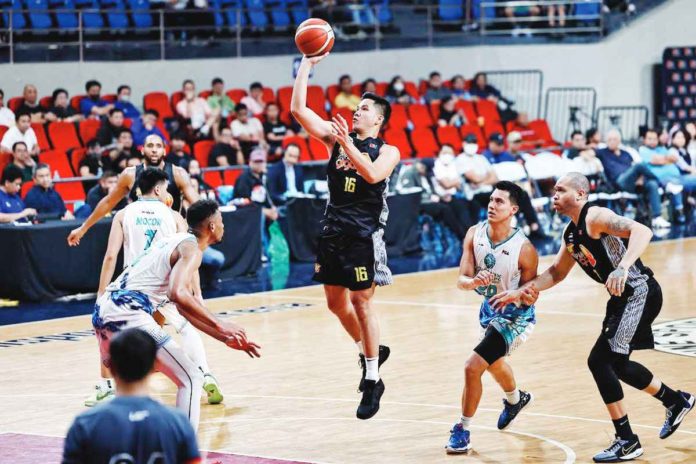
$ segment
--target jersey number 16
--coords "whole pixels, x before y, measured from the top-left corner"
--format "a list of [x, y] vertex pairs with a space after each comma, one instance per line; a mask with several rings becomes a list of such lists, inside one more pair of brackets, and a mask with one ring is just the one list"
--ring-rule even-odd
[[353, 193], [355, 192], [356, 184], [356, 178], [348, 177], [345, 178], [344, 191], [346, 192]]

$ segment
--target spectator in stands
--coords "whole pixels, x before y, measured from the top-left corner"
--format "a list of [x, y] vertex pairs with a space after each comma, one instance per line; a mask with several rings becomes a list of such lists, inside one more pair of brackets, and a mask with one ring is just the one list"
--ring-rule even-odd
[[65, 220], [74, 219], [72, 213], [67, 209], [63, 200], [59, 193], [54, 189], [49, 165], [41, 163], [38, 164], [34, 173], [34, 185], [27, 193], [24, 201], [27, 206], [36, 210], [38, 215], [53, 216]]
[[12, 150], [12, 154], [13, 160], [11, 164], [21, 170], [23, 182], [27, 182], [32, 180], [36, 164], [35, 160], [31, 156], [27, 148], [26, 143], [19, 141], [14, 143]]
[[236, 107], [237, 119], [231, 122], [232, 135], [239, 143], [246, 163], [253, 148], [265, 145], [264, 130], [260, 120], [254, 117], [249, 115], [249, 111], [245, 104], [241, 103]]
[[206, 100], [196, 95], [196, 90], [194, 82], [188, 79], [183, 82], [182, 90], [185, 97], [177, 103], [176, 108], [177, 113], [185, 122], [192, 139], [196, 140], [208, 137], [212, 128], [217, 122], [220, 116], [220, 109], [213, 111], [208, 104]]
[[[92, 177], [101, 175], [103, 167], [101, 160], [101, 147], [96, 139], [92, 139], [87, 142], [85, 157], [79, 162], [79, 175], [82, 177]], [[86, 192], [97, 183], [92, 181], [83, 181], [83, 186]]]
[[268, 144], [269, 160], [272, 162], [278, 160], [283, 154], [282, 142], [285, 137], [294, 136], [296, 133], [280, 120], [280, 111], [277, 103], [270, 103], [266, 106], [265, 113], [265, 120], [263, 124], [263, 128], [265, 139]]
[[125, 118], [135, 121], [139, 119], [141, 114], [139, 110], [134, 106], [131, 100], [131, 90], [130, 86], [126, 85], [120, 85], [117, 90], [117, 100], [114, 105], [114, 108], [122, 111]]
[[4, 101], [4, 93], [2, 89], [0, 89], [0, 125], [2, 126], [11, 127], [15, 125], [15, 115], [13, 111], [5, 106]]
[[438, 125], [442, 127], [449, 126], [461, 127], [463, 125], [467, 124], [467, 121], [465, 113], [462, 108], [458, 109], [456, 107], [456, 98], [452, 96], [448, 96], [440, 101], [440, 113], [438, 117]]
[[[514, 5], [516, 6], [504, 6], [504, 14], [513, 26], [512, 36], [518, 36], [522, 34], [529, 36], [533, 35], [530, 27], [520, 27], [519, 22], [516, 18], [527, 17], [533, 17], [540, 16], [541, 12], [541, 7], [537, 5], [528, 5], [520, 6]], [[530, 23], [525, 21], [523, 24], [529, 25]]]
[[525, 165], [525, 156], [528, 156], [528, 154], [522, 150], [522, 145], [523, 141], [520, 132], [512, 131], [507, 135], [508, 151], [509, 153], [515, 161], [521, 164]]
[[[220, 200], [215, 189], [204, 181], [198, 160], [194, 158], [191, 161], [188, 166], [188, 171], [190, 178], [192, 187], [199, 193], [201, 199], [213, 199], [220, 203]], [[184, 198], [184, 207], [188, 208], [190, 205]]]
[[[493, 133], [489, 138], [488, 148], [481, 153], [491, 164], [495, 164], [505, 162], [515, 162], [519, 160], [512, 154], [505, 150], [505, 141], [503, 135], [499, 133]], [[519, 133], [511, 132], [510, 134], [516, 142], [515, 143], [519, 144]], [[509, 136], [507, 140], [511, 140]]]
[[473, 100], [489, 100], [497, 103], [501, 95], [498, 89], [487, 83], [487, 74], [480, 72], [474, 76], [472, 88], [470, 90]]
[[85, 85], [87, 96], [80, 101], [80, 110], [83, 115], [88, 118], [99, 118], [108, 115], [110, 111], [114, 108], [114, 105], [105, 100], [100, 97], [101, 85], [97, 80], [89, 80]]
[[268, 171], [267, 187], [273, 204], [278, 206], [282, 206], [286, 204], [288, 198], [304, 191], [304, 178], [302, 166], [298, 164], [300, 156], [300, 147], [295, 144], [289, 144], [285, 149], [282, 161], [271, 166]]
[[662, 205], [659, 189], [659, 181], [646, 164], [642, 163], [634, 163], [633, 157], [626, 151], [621, 149], [621, 134], [614, 129], [608, 132], [606, 138], [607, 148], [597, 150], [597, 157], [602, 163], [607, 180], [616, 191], [623, 191], [631, 193], [640, 193], [645, 196], [650, 205], [652, 224], [653, 229], [670, 228], [671, 224], [661, 217]]
[[[553, 0], [547, 1], [548, 5], [547, 6], [548, 19], [550, 28], [556, 28], [556, 23], [560, 29], [566, 26], [566, 6], [563, 4], [555, 4]], [[556, 17], [558, 18], [556, 22]]]
[[128, 159], [134, 156], [140, 157], [140, 154], [134, 145], [132, 133], [128, 128], [122, 128], [114, 145], [104, 148], [102, 152], [102, 164], [104, 169], [113, 171], [119, 173], [128, 166]]
[[602, 143], [602, 138], [601, 134], [597, 128], [593, 127], [586, 131], [585, 136], [585, 142], [587, 146], [593, 149], [599, 149]]
[[224, 82], [221, 78], [217, 77], [212, 80], [211, 86], [212, 88], [212, 94], [207, 98], [207, 102], [212, 111], [219, 111], [222, 119], [226, 120], [230, 115], [234, 113], [236, 103], [224, 92]]
[[[588, 176], [596, 175], [604, 170], [601, 161], [597, 158], [595, 149], [588, 145], [586, 137], [579, 131], [573, 131], [571, 135], [570, 147], [565, 149], [562, 153], [562, 157], [572, 160], [576, 164], [578, 171]], [[594, 135], [588, 132], [588, 135]]]
[[186, 140], [184, 134], [176, 132], [172, 137], [169, 154], [165, 157], [165, 161], [182, 168], [188, 171], [188, 166], [193, 157], [185, 151], [186, 145]]
[[238, 142], [232, 137], [232, 129], [228, 127], [224, 127], [221, 131], [217, 141], [210, 151], [208, 159], [208, 165], [211, 167], [222, 166], [241, 165], [245, 165], [245, 160]]
[[696, 160], [689, 152], [686, 147], [687, 147], [690, 140], [689, 134], [683, 129], [679, 129], [672, 134], [671, 142], [671, 146], [669, 150], [669, 155], [677, 155], [678, 159], [676, 163], [682, 175], [696, 174]]
[[0, 152], [12, 153], [15, 142], [23, 142], [32, 156], [38, 156], [40, 150], [35, 132], [31, 126], [31, 118], [28, 113], [16, 112], [15, 119], [16, 124], [8, 129], [4, 135], [0, 144]]
[[535, 147], [541, 147], [545, 142], [545, 140], [537, 134], [535, 130], [530, 126], [528, 114], [525, 112], [519, 112], [509, 131], [514, 131], [519, 132], [524, 142]]
[[25, 113], [30, 115], [32, 123], [45, 123], [44, 114], [47, 109], [40, 105], [37, 88], [31, 84], [24, 85], [23, 94], [23, 101], [17, 110], [17, 113]]
[[97, 139], [103, 148], [110, 148], [115, 145], [119, 136], [124, 128], [124, 111], [114, 108], [109, 111], [109, 115], [107, 119], [102, 122], [97, 134]]
[[127, 159], [126, 163], [126, 167], [136, 167], [142, 164], [143, 164], [143, 162], [142, 155], [138, 154], [134, 154], [136, 155], [132, 155]]
[[356, 110], [361, 100], [360, 97], [352, 93], [352, 81], [350, 75], [344, 74], [339, 79], [339, 92], [336, 96], [333, 103], [335, 108], [346, 108], [353, 112]]
[[386, 99], [392, 104], [397, 103], [406, 106], [415, 101], [405, 90], [405, 82], [401, 76], [398, 75], [393, 77], [387, 89], [386, 94]]
[[70, 427], [65, 441], [62, 463], [130, 462], [173, 462], [194, 464], [202, 462], [193, 427], [185, 415], [148, 397], [149, 376], [154, 372], [158, 345], [148, 333], [139, 329], [132, 328], [116, 333], [111, 340], [109, 346], [110, 368], [116, 383], [116, 397], [108, 403], [78, 416]]
[[263, 214], [267, 224], [278, 219], [278, 212], [271, 200], [266, 185], [266, 179], [267, 163], [266, 165], [267, 153], [263, 148], [257, 147], [251, 153], [249, 167], [240, 175], [235, 183], [234, 190], [234, 198], [244, 198], [249, 199], [262, 207]]
[[21, 190], [22, 182], [22, 173], [20, 169], [13, 165], [7, 165], [3, 171], [1, 180], [0, 191], [0, 223], [22, 222], [26, 222], [32, 217], [37, 215], [36, 209], [26, 207], [19, 194]]
[[361, 86], [361, 95], [365, 93], [371, 93], [378, 94], [377, 91], [377, 83], [374, 78], [369, 78], [364, 81], [363, 82]]
[[249, 94], [243, 98], [240, 103], [244, 104], [249, 111], [254, 115], [258, 115], [263, 114], [266, 106], [266, 103], [263, 98], [263, 85], [259, 82], [255, 82], [250, 85]]
[[466, 81], [462, 75], [458, 74], [451, 79], [451, 87], [452, 95], [458, 99], [468, 101], [472, 99], [472, 95], [470, 93], [466, 88]]
[[450, 90], [443, 85], [442, 78], [440, 73], [435, 71], [430, 73], [429, 78], [428, 87], [424, 96], [425, 101], [429, 104], [438, 102], [448, 97], [451, 97], [452, 93]]
[[690, 154], [692, 158], [696, 157], [696, 123], [692, 122], [685, 123], [685, 129], [689, 137], [689, 141], [687, 145], [687, 150], [689, 154]]
[[[116, 188], [118, 181], [118, 174], [112, 171], [105, 170], [101, 176], [98, 184], [93, 187], [88, 191], [85, 202], [89, 205], [91, 212], [95, 209], [100, 200]], [[128, 205], [128, 199], [126, 195], [113, 209], [112, 214], [116, 214], [114, 212], [121, 209]]]
[[157, 122], [160, 114], [155, 110], [149, 109], [144, 112], [141, 119], [142, 121], [139, 128], [136, 129], [134, 133], [134, 142], [136, 146], [143, 146], [146, 138], [151, 135], [158, 135], [164, 142], [168, 139], [157, 126]]
[[609, 13], [613, 11], [619, 11], [626, 14], [635, 14], [636, 10], [636, 6], [631, 1], [627, 0], [603, 0], [603, 13]]
[[45, 120], [51, 122], [57, 121], [68, 122], [78, 122], [83, 120], [84, 116], [75, 111], [70, 104], [68, 92], [65, 89], [59, 88], [52, 93], [52, 106], [45, 112]]
[[455, 160], [455, 155], [454, 148], [448, 144], [443, 144], [434, 163], [433, 172], [436, 183], [436, 193], [445, 201], [450, 201], [458, 191], [462, 191], [462, 178], [457, 171]]

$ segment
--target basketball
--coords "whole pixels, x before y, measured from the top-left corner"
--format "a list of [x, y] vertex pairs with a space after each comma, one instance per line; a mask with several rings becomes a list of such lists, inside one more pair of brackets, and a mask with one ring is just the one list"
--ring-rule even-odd
[[334, 44], [334, 33], [329, 23], [321, 19], [315, 18], [310, 18], [300, 24], [295, 35], [295, 43], [302, 54], [310, 57], [324, 54], [331, 51]]
[[165, 204], [169, 207], [171, 208], [174, 200], [173, 197], [170, 193], [167, 193]]

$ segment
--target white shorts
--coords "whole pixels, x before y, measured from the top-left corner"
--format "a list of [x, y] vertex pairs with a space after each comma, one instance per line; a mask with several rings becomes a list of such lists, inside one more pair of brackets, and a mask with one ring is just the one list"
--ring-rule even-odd
[[157, 310], [165, 319], [167, 323], [171, 325], [176, 331], [177, 333], [181, 333], [182, 329], [189, 323], [187, 319], [180, 314], [174, 303], [169, 302], [159, 307]]
[[[508, 345], [506, 341], [507, 349], [506, 356], [509, 356], [516, 350], [526, 342], [533, 331], [535, 324], [531, 323], [528, 323], [521, 332], [517, 333]], [[479, 336], [479, 341], [483, 340], [488, 327], [480, 327]], [[500, 333], [502, 334], [504, 339], [508, 340], [507, 339], [504, 334]], [[492, 327], [493, 329], [498, 330], [497, 327]]]

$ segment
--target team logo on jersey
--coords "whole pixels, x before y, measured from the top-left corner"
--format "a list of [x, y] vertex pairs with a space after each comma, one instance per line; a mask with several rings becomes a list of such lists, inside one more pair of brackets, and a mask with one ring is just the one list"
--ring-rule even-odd
[[484, 265], [485, 265], [487, 269], [491, 269], [495, 266], [496, 262], [495, 256], [493, 254], [489, 253], [484, 257]]
[[664, 352], [692, 357], [696, 357], [696, 318], [683, 319], [655, 324], [653, 326], [653, 331], [655, 342], [655, 349]]
[[[349, 158], [342, 147], [339, 147], [339, 152], [335, 164], [337, 170], [351, 171], [356, 171], [356, 168], [352, 161]], [[363, 151], [362, 155], [369, 158], [369, 154]]]
[[319, 263], [315, 263], [314, 268], [315, 273], [319, 273], [321, 269], [321, 265]]
[[567, 250], [572, 256], [581, 266], [590, 267], [594, 268], [597, 263], [596, 259], [593, 255], [584, 245], [580, 244], [577, 248], [580, 251], [576, 251], [576, 246], [570, 245], [567, 246]]

